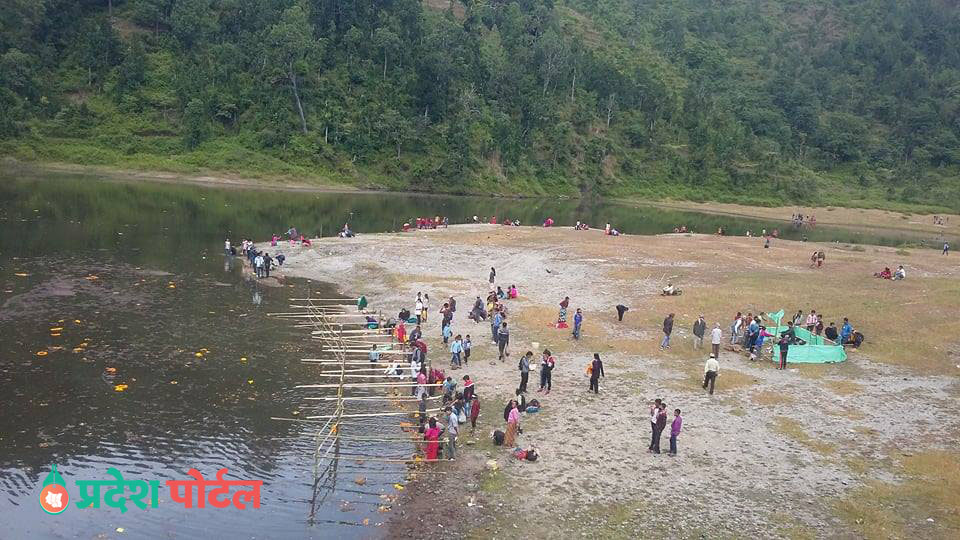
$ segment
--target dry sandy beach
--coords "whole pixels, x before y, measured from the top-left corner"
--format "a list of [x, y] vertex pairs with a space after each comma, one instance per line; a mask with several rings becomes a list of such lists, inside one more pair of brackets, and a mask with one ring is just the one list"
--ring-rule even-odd
[[[371, 306], [392, 317], [403, 307], [412, 308], [418, 290], [429, 294], [432, 315], [424, 330], [432, 363], [447, 367], [450, 358], [441, 344], [438, 310], [445, 298], [455, 296], [458, 307], [452, 331], [473, 336], [474, 351], [468, 368], [447, 373], [476, 380], [482, 411], [476, 434], [462, 428], [459, 460], [438, 465], [449, 474], [417, 479], [393, 510], [388, 533], [391, 537], [560, 538], [595, 536], [606, 538], [861, 538], [956, 538], [960, 533], [960, 454], [956, 454], [960, 425], [960, 259], [938, 251], [780, 241], [763, 250], [762, 239], [700, 235], [605, 236], [599, 231], [463, 224], [445, 229], [315, 240], [312, 247], [282, 250], [287, 257], [281, 274], [337, 283], [346, 296], [367, 295]], [[716, 394], [708, 395], [699, 386], [708, 349], [694, 350], [691, 338], [692, 321], [702, 312], [710, 329], [719, 321], [727, 343], [730, 322], [736, 312], [815, 310], [839, 325], [846, 316], [867, 340], [843, 365], [794, 365], [780, 372], [769, 359], [755, 363], [732, 350], [723, 350]], [[517, 357], [535, 344], [552, 349], [558, 359], [552, 394], [537, 394], [538, 374], [531, 373], [528, 398], [539, 398], [542, 412], [524, 416], [518, 446], [535, 446], [542, 456], [536, 463], [519, 462], [489, 440], [492, 429], [503, 429], [502, 409], [518, 384]], [[512, 357], [498, 363], [488, 326], [465, 318], [477, 296], [487, 296], [489, 267], [496, 267], [499, 286], [517, 285], [521, 298], [508, 301]], [[684, 413], [677, 458], [646, 453], [650, 435], [647, 401], [657, 396]], [[558, 304], [565, 295], [585, 316], [583, 340], [573, 341], [569, 330], [554, 330]], [[585, 369], [594, 351], [602, 355], [606, 372], [598, 395], [588, 394]], [[659, 351], [661, 319], [671, 311], [677, 315], [671, 350]], [[871, 273], [900, 264], [907, 268], [907, 279], [897, 283], [873, 278]], [[818, 248], [827, 252], [824, 269], [809, 268], [809, 255]], [[685, 290], [681, 297], [662, 297], [657, 294], [668, 280]], [[630, 306], [623, 323], [617, 322], [615, 304]], [[486, 469], [490, 459], [497, 460], [499, 472]]]

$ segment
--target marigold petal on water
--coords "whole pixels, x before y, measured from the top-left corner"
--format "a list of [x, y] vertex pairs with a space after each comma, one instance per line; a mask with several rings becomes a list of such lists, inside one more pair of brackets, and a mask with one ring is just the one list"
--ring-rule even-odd
[[117, 392], [121, 392], [125, 391], [128, 387], [128, 385], [126, 384], [118, 384], [114, 386], [114, 390]]
[[252, 385], [253, 383], [254, 385], [254, 381], [253, 379], [249, 379], [247, 382]]

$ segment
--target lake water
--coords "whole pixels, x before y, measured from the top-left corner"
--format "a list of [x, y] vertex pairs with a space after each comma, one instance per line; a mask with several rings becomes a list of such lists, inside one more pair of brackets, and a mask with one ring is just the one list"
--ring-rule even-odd
[[[360, 233], [393, 230], [416, 215], [445, 215], [458, 223], [473, 215], [507, 217], [533, 224], [550, 215], [562, 226], [580, 220], [601, 226], [608, 221], [626, 233], [665, 233], [680, 225], [708, 233], [723, 225], [731, 235], [779, 227], [786, 237], [896, 245], [911, 237], [905, 233], [861, 232], [823, 227], [801, 233], [779, 223], [603, 203], [383, 194], [344, 194], [212, 188], [158, 183], [131, 183], [80, 176], [33, 178], [0, 174], [0, 443], [0, 515], [4, 516], [1, 538], [88, 538], [122, 529], [132, 537], [370, 537], [384, 534], [375, 524], [387, 518], [376, 509], [404, 472], [400, 466], [340, 462], [337, 481], [317, 496], [312, 484], [313, 432], [309, 424], [275, 421], [271, 417], [290, 417], [305, 403], [294, 385], [316, 382], [315, 369], [298, 362], [317, 350], [303, 332], [265, 314], [287, 310], [289, 298], [314, 294], [333, 295], [331, 286], [304, 280], [286, 280], [281, 287], [264, 287], [243, 274], [239, 261], [223, 257], [223, 237], [264, 239], [293, 226], [309, 234], [330, 235], [347, 221]], [[58, 516], [46, 515], [37, 503], [41, 483], [54, 463], [66, 478], [72, 501], [78, 500], [74, 480], [106, 480], [108, 467], [117, 467], [127, 479], [180, 480], [194, 467], [210, 479], [218, 468], [228, 468], [234, 479], [263, 479], [262, 509], [186, 509], [169, 501], [164, 487], [158, 508], [120, 510], [116, 508], [71, 509]], [[366, 448], [387, 457], [410, 455], [410, 444]], [[370, 476], [362, 487], [353, 482], [356, 473]], [[392, 428], [377, 424], [372, 431]]]

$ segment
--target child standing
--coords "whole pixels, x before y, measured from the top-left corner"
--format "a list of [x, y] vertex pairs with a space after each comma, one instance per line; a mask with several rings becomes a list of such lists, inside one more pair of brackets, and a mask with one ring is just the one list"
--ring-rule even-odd
[[452, 331], [451, 326], [448, 324], [443, 327], [442, 332], [443, 342], [446, 346], [449, 342], [450, 337], [452, 337]]
[[471, 338], [469, 334], [467, 334], [464, 341], [462, 345], [463, 349], [463, 363], [465, 367], [468, 363], [472, 347]]

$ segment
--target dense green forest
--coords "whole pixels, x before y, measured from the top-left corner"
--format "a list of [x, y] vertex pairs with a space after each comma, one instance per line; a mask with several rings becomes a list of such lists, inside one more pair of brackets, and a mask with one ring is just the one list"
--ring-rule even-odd
[[771, 204], [789, 202], [834, 205], [960, 207], [960, 7], [952, 0], [444, 0], [137, 0], [5, 0], [0, 3], [0, 154], [20, 159], [188, 172], [215, 171], [261, 177], [441, 192], [636, 196]]

